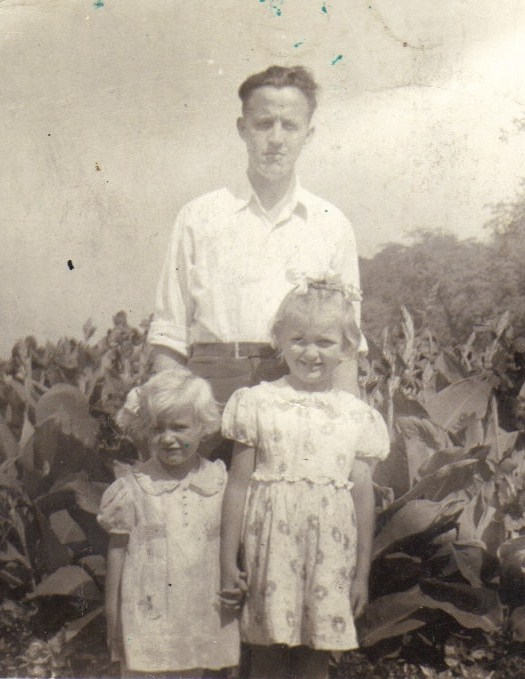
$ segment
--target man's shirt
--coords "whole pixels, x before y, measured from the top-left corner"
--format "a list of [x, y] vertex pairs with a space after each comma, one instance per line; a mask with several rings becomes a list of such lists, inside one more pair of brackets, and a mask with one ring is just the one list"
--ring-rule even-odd
[[[341, 274], [343, 281], [359, 287], [358, 259], [352, 226], [343, 213], [331, 204], [305, 190], [296, 180], [285, 197], [269, 213], [264, 210], [247, 180], [245, 185], [233, 190], [225, 188], [205, 194], [185, 205], [177, 217], [157, 290], [154, 316], [148, 336], [150, 344], [165, 346], [187, 357], [192, 343], [225, 342], [269, 342], [271, 322], [283, 298], [294, 287], [285, 276], [289, 269], [308, 274], [320, 274], [330, 271]], [[356, 321], [360, 321], [360, 303], [355, 303]]]

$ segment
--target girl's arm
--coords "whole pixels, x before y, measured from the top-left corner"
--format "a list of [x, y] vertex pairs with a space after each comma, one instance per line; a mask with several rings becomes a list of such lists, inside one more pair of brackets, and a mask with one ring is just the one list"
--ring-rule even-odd
[[105, 592], [105, 608], [107, 627], [107, 642], [110, 649], [114, 641], [118, 643], [119, 637], [119, 627], [120, 591], [121, 578], [126, 548], [128, 541], [128, 535], [124, 534], [111, 534], [108, 547], [106, 573]]
[[351, 479], [353, 483], [352, 494], [356, 514], [357, 532], [357, 558], [356, 571], [351, 591], [351, 603], [354, 616], [358, 617], [363, 611], [368, 601], [368, 583], [371, 560], [375, 517], [375, 504], [370, 466], [364, 460], [356, 459], [352, 470]]
[[255, 465], [255, 449], [236, 442], [234, 447], [231, 466], [222, 506], [221, 537], [221, 599], [226, 606], [238, 607], [246, 590], [245, 576], [239, 569], [238, 560], [245, 501], [249, 481]]

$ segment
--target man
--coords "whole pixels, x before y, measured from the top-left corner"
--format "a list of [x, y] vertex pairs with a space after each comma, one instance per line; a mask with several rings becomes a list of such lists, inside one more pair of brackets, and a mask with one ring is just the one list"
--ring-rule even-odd
[[[184, 206], [178, 215], [157, 291], [155, 314], [148, 338], [153, 347], [155, 371], [187, 363], [192, 371], [209, 380], [217, 400], [223, 404], [236, 388], [279, 377], [285, 371], [269, 343], [270, 322], [282, 299], [292, 286], [286, 274], [291, 269], [309, 274], [333, 271], [341, 274], [343, 281], [359, 287], [357, 254], [352, 226], [337, 208], [303, 189], [295, 174], [295, 165], [301, 151], [313, 136], [312, 116], [316, 107], [316, 84], [308, 71], [299, 66], [289, 68], [274, 66], [251, 76], [241, 86], [242, 115], [237, 121], [237, 129], [246, 146], [248, 157], [247, 175], [239, 186], [225, 188], [203, 195]], [[356, 360], [343, 363], [338, 378], [339, 385], [358, 394]], [[356, 302], [355, 311], [359, 323], [360, 306]]]

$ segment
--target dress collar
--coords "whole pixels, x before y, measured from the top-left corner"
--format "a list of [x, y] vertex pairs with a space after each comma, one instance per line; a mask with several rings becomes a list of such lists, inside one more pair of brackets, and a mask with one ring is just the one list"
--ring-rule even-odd
[[201, 495], [208, 496], [216, 494], [225, 486], [225, 475], [219, 474], [215, 464], [200, 457], [198, 466], [181, 479], [173, 479], [156, 459], [152, 458], [131, 468], [130, 471], [138, 484], [145, 493], [152, 495], [159, 495], [172, 492], [179, 488], [191, 490]]

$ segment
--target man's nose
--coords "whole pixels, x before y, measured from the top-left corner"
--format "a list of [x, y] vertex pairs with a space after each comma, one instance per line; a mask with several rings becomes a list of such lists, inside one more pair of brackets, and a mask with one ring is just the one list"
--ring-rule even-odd
[[282, 125], [279, 121], [275, 121], [270, 131], [269, 139], [271, 143], [277, 144], [281, 144], [283, 140], [283, 130]]

